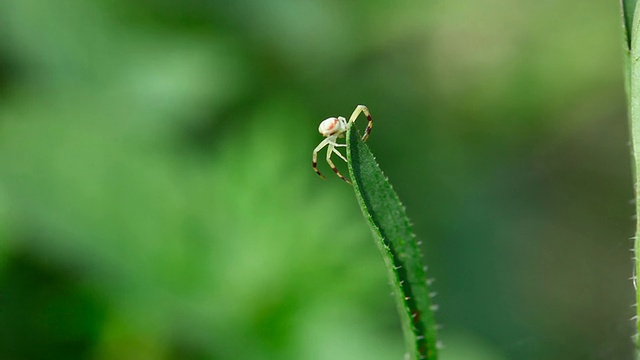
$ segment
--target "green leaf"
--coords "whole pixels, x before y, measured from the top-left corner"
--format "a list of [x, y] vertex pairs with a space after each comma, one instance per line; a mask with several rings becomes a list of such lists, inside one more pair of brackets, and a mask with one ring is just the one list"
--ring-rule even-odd
[[633, 26], [633, 21], [637, 0], [621, 0], [621, 5], [623, 25], [624, 32], [625, 38], [625, 45], [628, 51], [631, 47], [631, 37]]
[[380, 169], [374, 157], [354, 126], [350, 126], [347, 132], [347, 153], [349, 170], [356, 196], [364, 216], [370, 226], [391, 278], [391, 284], [397, 301], [407, 348], [410, 359], [437, 359], [436, 326], [430, 292], [422, 259], [422, 255], [404, 208], [397, 195]]
[[[624, 20], [632, 23], [625, 23], [625, 30], [632, 29], [629, 36], [630, 42], [630, 51], [626, 51], [625, 61], [625, 82], [627, 86], [627, 91], [629, 106], [630, 129], [631, 137], [633, 161], [636, 204], [636, 214], [640, 214], [640, 203], [638, 200], [638, 179], [640, 179], [640, 69], [640, 38], [637, 33], [639, 28], [638, 23], [640, 18], [638, 14], [634, 14], [633, 19], [627, 19], [626, 15]], [[640, 257], [640, 223], [636, 225], [635, 247], [635, 265], [634, 278], [640, 273], [640, 263], [638, 260]], [[640, 359], [640, 339], [638, 335], [640, 332], [640, 324], [637, 320], [640, 315], [640, 308], [636, 307], [636, 333], [635, 337], [636, 349], [636, 359]], [[623, 14], [628, 14], [629, 10], [627, 6], [635, 5], [635, 1], [623, 1]], [[640, 302], [640, 292], [636, 286], [636, 303]], [[638, 11], [637, 6], [634, 11]]]

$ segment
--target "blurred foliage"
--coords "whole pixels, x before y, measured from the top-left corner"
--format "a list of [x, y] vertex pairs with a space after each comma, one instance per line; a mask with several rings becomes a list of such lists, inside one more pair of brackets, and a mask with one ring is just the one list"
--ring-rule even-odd
[[491, 0], [482, 2], [414, 1], [240, 1], [0, 0], [0, 359], [80, 358], [109, 359], [402, 359], [403, 340], [384, 268], [348, 186], [334, 178], [322, 183], [310, 168], [311, 149], [321, 140], [316, 125], [327, 116], [349, 114], [359, 102], [368, 105], [376, 122], [369, 143], [409, 211], [439, 293], [444, 359], [630, 359], [633, 292], [630, 282], [631, 190], [622, 72], [619, 8], [609, 1]]

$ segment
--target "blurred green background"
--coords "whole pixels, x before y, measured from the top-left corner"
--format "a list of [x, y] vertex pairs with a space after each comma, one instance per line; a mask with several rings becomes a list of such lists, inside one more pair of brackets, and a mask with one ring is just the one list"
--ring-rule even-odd
[[622, 67], [622, 39], [618, 3], [605, 0], [367, 1], [45, 0], [0, 0], [0, 359], [403, 359], [403, 340], [385, 269], [349, 186], [341, 182], [322, 161], [319, 168], [331, 176], [322, 182], [310, 168], [311, 151], [322, 139], [316, 127], [326, 116], [348, 116], [357, 104], [368, 105], [376, 122], [368, 143], [408, 209], [433, 279], [443, 344], [442, 359], [632, 359], [633, 297], [631, 280], [632, 188]]

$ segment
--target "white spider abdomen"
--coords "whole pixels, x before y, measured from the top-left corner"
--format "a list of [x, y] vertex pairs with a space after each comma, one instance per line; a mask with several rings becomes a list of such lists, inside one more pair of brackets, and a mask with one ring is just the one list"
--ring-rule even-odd
[[346, 129], [346, 121], [342, 118], [331, 117], [326, 119], [321, 122], [318, 129], [321, 134], [326, 137], [335, 134], [344, 132]]

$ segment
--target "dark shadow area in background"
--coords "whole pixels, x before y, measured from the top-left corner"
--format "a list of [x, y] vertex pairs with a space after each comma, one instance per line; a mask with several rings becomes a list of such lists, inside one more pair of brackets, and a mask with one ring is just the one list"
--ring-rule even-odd
[[0, 50], [0, 97], [3, 97], [7, 95], [10, 84], [14, 84], [18, 83], [18, 79], [20, 76], [20, 70], [17, 63], [8, 57], [7, 54]]
[[0, 359], [75, 359], [90, 358], [99, 338], [99, 333], [105, 318], [106, 306], [99, 297], [67, 272], [29, 254], [17, 252], [11, 254], [0, 276]]

